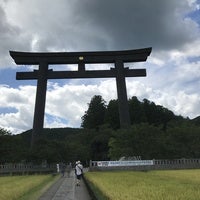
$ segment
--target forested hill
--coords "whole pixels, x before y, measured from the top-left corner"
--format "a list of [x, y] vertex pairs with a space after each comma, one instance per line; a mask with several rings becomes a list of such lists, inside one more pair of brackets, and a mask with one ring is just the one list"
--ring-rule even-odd
[[[190, 119], [185, 119], [181, 116], [176, 116], [173, 112], [162, 106], [156, 104], [146, 99], [143, 99], [143, 102], [139, 101], [137, 97], [133, 96], [132, 98], [128, 100], [130, 113], [131, 124], [145, 123], [152, 124], [156, 126], [163, 126], [163, 129], [166, 129], [167, 125], [168, 122], [173, 120], [174, 121], [183, 121], [188, 120]], [[107, 105], [104, 99], [100, 96], [99, 95], [95, 95], [91, 100], [89, 104], [88, 109], [85, 113], [85, 114], [82, 118], [82, 127], [85, 128], [97, 128], [102, 125], [105, 124], [113, 129], [117, 129], [120, 127], [118, 107], [118, 100], [111, 100]]]
[[101, 96], [94, 96], [88, 106], [88, 109], [82, 118], [82, 128], [66, 128], [44, 129], [40, 134], [40, 139], [33, 149], [30, 149], [31, 130], [22, 133], [14, 136], [4, 129], [0, 129], [0, 163], [19, 162], [41, 162], [45, 160], [49, 163], [66, 162], [74, 162], [79, 159], [86, 164], [91, 160], [101, 160], [118, 159], [123, 156], [128, 157], [139, 156], [143, 159], [162, 159], [187, 158], [200, 158], [200, 116], [192, 120], [181, 116], [177, 116], [171, 111], [145, 99], [141, 102], [135, 97], [129, 98], [129, 104], [132, 126], [128, 129], [123, 130], [119, 129], [119, 120], [117, 100], [111, 100], [107, 105]]

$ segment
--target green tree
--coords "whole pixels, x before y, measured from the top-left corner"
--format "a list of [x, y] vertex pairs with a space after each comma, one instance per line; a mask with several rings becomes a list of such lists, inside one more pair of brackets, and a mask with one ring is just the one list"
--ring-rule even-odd
[[154, 125], [144, 124], [135, 124], [137, 125], [133, 125], [130, 129], [120, 130], [116, 131], [111, 139], [110, 138], [109, 145], [110, 149], [109, 150], [109, 155], [111, 159], [118, 159], [123, 156], [128, 157], [137, 156], [141, 156], [143, 160], [144, 159], [162, 158], [162, 153], [165, 152], [163, 142], [164, 144], [164, 132], [158, 127], [152, 126]]
[[12, 133], [8, 130], [7, 130], [4, 128], [0, 127], [0, 136], [5, 135], [11, 135]]
[[144, 111], [146, 116], [147, 122], [150, 124], [154, 124], [152, 125], [158, 126], [162, 125], [163, 130], [166, 130], [168, 122], [175, 119], [179, 119], [184, 120], [182, 119], [184, 118], [175, 116], [174, 113], [166, 108], [162, 107], [164, 106], [157, 105], [153, 102], [148, 101], [150, 100], [144, 99], [143, 102]]
[[145, 122], [147, 121], [143, 105], [137, 98], [138, 97], [133, 96], [130, 100], [129, 98], [129, 108], [130, 112], [131, 124], [133, 124]]
[[19, 162], [25, 159], [27, 155], [28, 152], [27, 151], [26, 145], [23, 139], [20, 134], [15, 136], [13, 135], [6, 135], [0, 136], [0, 163], [18, 162]]
[[94, 129], [92, 128], [98, 129], [99, 127], [99, 126], [103, 125], [104, 121], [105, 114], [106, 108], [105, 102], [101, 96], [99, 95], [95, 95], [91, 100], [91, 102], [89, 104], [88, 110], [87, 110], [82, 118], [82, 122], [81, 127], [90, 129]]
[[93, 160], [108, 160], [108, 155], [109, 147], [108, 145], [110, 137], [111, 137], [112, 131], [111, 129], [105, 127], [101, 127], [101, 128], [96, 134], [92, 134], [95, 136], [92, 138], [91, 137], [90, 148], [91, 153], [90, 153], [92, 161]]
[[188, 121], [184, 121], [180, 123], [175, 125], [176, 126], [170, 124], [166, 132], [166, 146], [167, 156], [171, 158], [199, 158], [200, 156], [200, 145], [199, 147], [200, 141], [200, 127], [195, 125], [194, 125]]
[[113, 129], [119, 129], [120, 127], [119, 113], [118, 104], [118, 100], [110, 100], [106, 110], [104, 123], [109, 125], [109, 127], [111, 127]]

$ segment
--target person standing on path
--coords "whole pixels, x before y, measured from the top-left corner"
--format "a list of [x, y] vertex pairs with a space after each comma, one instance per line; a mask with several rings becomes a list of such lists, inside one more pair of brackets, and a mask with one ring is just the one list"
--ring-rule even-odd
[[77, 161], [76, 164], [75, 169], [76, 181], [77, 179], [76, 184], [78, 186], [80, 186], [80, 182], [83, 174], [83, 166], [80, 161]]

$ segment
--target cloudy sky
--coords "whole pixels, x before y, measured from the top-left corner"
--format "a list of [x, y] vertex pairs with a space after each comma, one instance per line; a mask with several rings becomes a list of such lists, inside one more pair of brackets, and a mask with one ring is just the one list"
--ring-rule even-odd
[[[128, 97], [137, 96], [140, 101], [146, 98], [173, 111], [176, 115], [181, 115], [192, 119], [200, 115], [200, 0], [100, 0], [0, 0], [0, 126], [7, 129], [16, 134], [32, 128], [36, 88], [36, 81], [26, 80], [15, 80], [16, 72], [37, 69], [39, 66], [16, 66], [9, 54], [9, 50], [34, 52], [43, 51], [51, 52], [56, 51], [94, 51], [125, 50], [152, 47], [152, 52], [147, 61], [142, 63], [128, 64], [129, 68], [147, 68], [147, 77], [126, 78]], [[87, 109], [87, 105], [94, 95], [101, 95], [108, 103], [110, 99], [116, 99], [116, 84], [114, 79], [66, 80], [49, 80], [45, 112], [45, 127], [80, 127], [81, 117]], [[77, 66], [49, 66], [54, 70], [76, 70]], [[109, 69], [112, 65], [88, 65], [85, 69]]]

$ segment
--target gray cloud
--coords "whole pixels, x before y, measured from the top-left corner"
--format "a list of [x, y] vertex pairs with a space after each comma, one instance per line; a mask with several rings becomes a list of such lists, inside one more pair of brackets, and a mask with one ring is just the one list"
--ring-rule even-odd
[[8, 67], [7, 65], [11, 63], [11, 60], [9, 56], [9, 50], [16, 50], [14, 49], [23, 50], [30, 50], [30, 47], [28, 37], [18, 26], [10, 24], [7, 18], [6, 12], [5, 11], [1, 5], [0, 6], [0, 49], [0, 69], [1, 67], [3, 68]]
[[107, 33], [112, 41], [112, 48], [120, 49], [121, 48], [138, 48], [148, 46], [152, 46], [157, 49], [163, 49], [178, 48], [194, 39], [197, 35], [197, 27], [194, 22], [183, 18], [191, 9], [186, 1], [171, 0], [167, 1], [153, 0], [149, 1], [143, 0], [138, 1], [132, 0], [127, 0], [121, 1], [119, 0], [101, 1], [96, 0], [91, 3], [91, 1], [83, 1], [79, 8], [81, 10], [83, 6], [83, 18], [86, 22], [91, 21], [93, 27], [99, 27]]
[[[33, 36], [32, 40], [28, 42], [32, 44], [33, 50], [45, 51], [48, 50], [72, 50], [76, 51], [87, 50], [113, 50], [139, 48], [151, 46], [156, 50], [162, 50], [177, 49], [197, 38], [199, 32], [197, 24], [193, 21], [186, 17], [193, 7], [186, 0], [182, 1], [176, 0], [149, 0], [151, 1], [142, 0], [138, 1], [134, 0], [111, 0], [107, 1], [103, 0], [85, 0], [79, 1], [77, 0], [72, 2], [68, 0], [50, 1], [45, 0], [41, 1], [33, 1], [29, 2], [22, 0], [20, 4], [13, 1], [9, 4], [8, 8], [14, 5], [21, 12], [15, 12], [11, 10], [7, 12], [12, 22], [19, 26], [24, 31]], [[23, 41], [25, 49], [25, 44], [29, 46], [26, 41]], [[6, 27], [11, 26], [7, 23]], [[7, 31], [12, 34], [12, 31]]]

